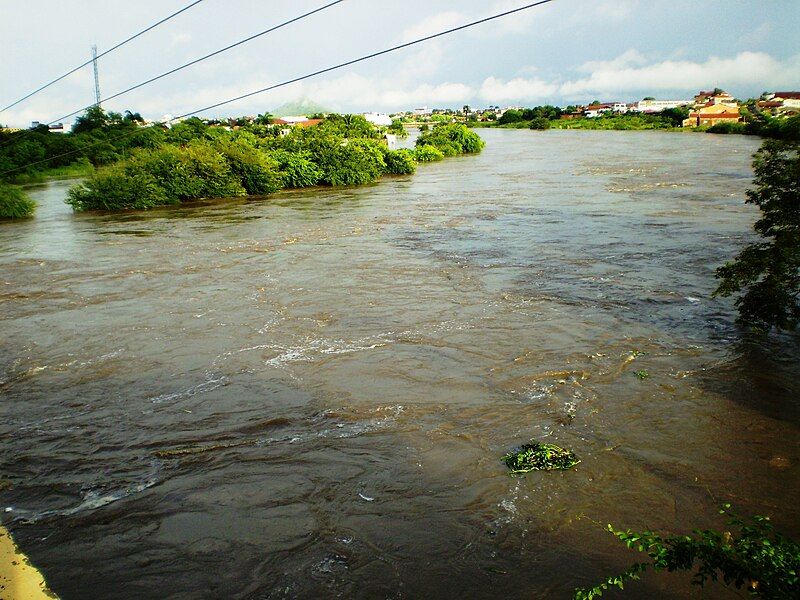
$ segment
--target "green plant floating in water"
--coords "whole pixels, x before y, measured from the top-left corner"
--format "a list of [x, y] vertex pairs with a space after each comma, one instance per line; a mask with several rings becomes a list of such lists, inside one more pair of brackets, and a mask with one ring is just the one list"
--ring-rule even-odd
[[568, 470], [581, 462], [572, 452], [553, 444], [543, 444], [531, 441], [532, 443], [523, 445], [518, 449], [505, 455], [501, 459], [511, 471], [511, 474], [525, 473], [536, 470]]
[[647, 379], [649, 377], [649, 373], [645, 370], [640, 370], [635, 372], [635, 375], [641, 380]]

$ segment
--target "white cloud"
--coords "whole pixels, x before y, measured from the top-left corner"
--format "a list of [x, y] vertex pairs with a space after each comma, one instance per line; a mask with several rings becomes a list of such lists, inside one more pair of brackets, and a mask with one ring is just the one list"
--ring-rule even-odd
[[402, 35], [402, 41], [405, 43], [443, 31], [463, 24], [469, 20], [463, 14], [453, 11], [447, 11], [430, 16], [410, 27], [405, 30]]
[[634, 49], [630, 49], [617, 57], [606, 61], [589, 61], [579, 66], [577, 70], [581, 72], [590, 73], [605, 69], [622, 69], [630, 67], [639, 66], [646, 64], [647, 60], [641, 53]]
[[569, 98], [596, 93], [613, 94], [646, 90], [691, 90], [718, 85], [722, 87], [753, 86], [766, 88], [790, 85], [800, 79], [800, 54], [785, 61], [780, 61], [765, 53], [743, 52], [730, 58], [712, 57], [703, 62], [670, 60], [645, 65], [633, 66], [629, 60], [624, 58], [628, 53], [610, 61], [592, 63], [592, 71], [589, 76], [564, 83], [560, 86], [560, 94]]
[[579, 66], [576, 71], [588, 75], [570, 80], [548, 80], [538, 77], [505, 80], [494, 77], [485, 78], [480, 90], [480, 97], [488, 102], [539, 102], [547, 100], [584, 99], [590, 96], [604, 96], [610, 99], [629, 98], [632, 93], [651, 92], [680, 92], [687, 95], [699, 89], [717, 86], [728, 88], [733, 92], [738, 88], [774, 89], [780, 87], [792, 87], [800, 78], [800, 54], [783, 61], [764, 53], [744, 52], [729, 58], [711, 57], [702, 62], [686, 60], [667, 60], [648, 63], [642, 54], [634, 50], [630, 50], [608, 61], [593, 61]]
[[638, 0], [605, 0], [597, 5], [595, 12], [599, 16], [615, 20], [624, 20], [631, 16], [639, 4]]
[[489, 77], [483, 83], [480, 90], [480, 97], [490, 103], [520, 100], [537, 101], [552, 97], [558, 92], [559, 86], [553, 83], [549, 83], [539, 79], [533, 79], [517, 78], [507, 81], [493, 77]]

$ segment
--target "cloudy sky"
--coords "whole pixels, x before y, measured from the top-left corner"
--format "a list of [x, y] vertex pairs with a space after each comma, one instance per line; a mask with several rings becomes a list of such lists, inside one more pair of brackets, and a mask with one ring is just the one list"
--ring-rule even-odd
[[[699, 89], [722, 87], [738, 97], [749, 97], [771, 89], [800, 89], [800, 3], [796, 0], [727, 0], [721, 4], [689, 0], [553, 0], [550, 4], [210, 111], [216, 115], [256, 114], [305, 97], [336, 111], [394, 111], [425, 106], [566, 104], [594, 100], [634, 100], [649, 95], [666, 99], [690, 97]], [[200, 64], [104, 104], [108, 110], [135, 110], [150, 118], [179, 114], [523, 4], [530, 0], [346, 0], [336, 6]], [[101, 51], [188, 4], [190, 0], [0, 0], [0, 106], [6, 105], [89, 58], [92, 43]], [[324, 4], [328, 0], [204, 0], [200, 4], [100, 60], [101, 93], [106, 96], [221, 47]], [[32, 120], [49, 121], [94, 102], [92, 70], [88, 67], [0, 115], [0, 124], [26, 126]]]

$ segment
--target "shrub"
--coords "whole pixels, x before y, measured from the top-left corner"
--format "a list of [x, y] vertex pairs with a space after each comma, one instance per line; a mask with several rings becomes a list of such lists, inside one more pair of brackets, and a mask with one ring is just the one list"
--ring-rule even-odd
[[196, 140], [183, 147], [165, 145], [156, 150], [140, 151], [126, 165], [125, 170], [132, 175], [140, 170], [153, 176], [166, 193], [170, 201], [182, 201], [203, 198], [215, 198], [247, 195], [245, 189], [223, 156], [206, 141]]
[[550, 128], [550, 121], [543, 117], [536, 117], [530, 121], [529, 129], [534, 130], [546, 130]]
[[384, 161], [386, 165], [386, 173], [395, 175], [412, 174], [416, 172], [416, 163], [413, 152], [407, 149], [402, 149], [394, 151], [389, 150], [384, 153]]
[[293, 152], [282, 150], [275, 150], [268, 153], [268, 156], [278, 164], [284, 186], [292, 188], [299, 188], [317, 185], [322, 178], [323, 174], [320, 168], [311, 159], [310, 153], [304, 152]]
[[177, 200], [167, 194], [153, 175], [142, 171], [129, 172], [122, 166], [111, 166], [100, 170], [84, 182], [70, 189], [66, 201], [75, 211], [98, 210], [120, 210], [147, 209], [162, 205], [177, 203]]
[[344, 141], [324, 150], [318, 160], [323, 173], [322, 182], [329, 185], [356, 185], [368, 183], [378, 179], [386, 168], [379, 142], [363, 139], [355, 139]]
[[746, 130], [746, 124], [737, 122], [721, 122], [709, 127], [707, 131], [708, 133], [727, 134], [743, 134]]
[[240, 179], [242, 185], [248, 194], [255, 195], [265, 195], [279, 190], [282, 186], [282, 179], [277, 162], [273, 161], [265, 154], [254, 147], [227, 139], [222, 139], [215, 144], [215, 148], [225, 159], [230, 167], [232, 173]]
[[439, 161], [444, 159], [444, 155], [441, 150], [434, 146], [429, 144], [425, 144], [416, 148], [415, 153], [415, 158], [417, 162], [432, 162]]
[[0, 219], [18, 219], [32, 216], [35, 211], [36, 206], [35, 202], [28, 197], [19, 187], [0, 182]]
[[430, 132], [420, 135], [416, 142], [416, 146], [432, 145], [439, 149], [446, 156], [453, 156], [464, 153], [476, 153], [481, 151], [485, 144], [479, 136], [464, 125], [459, 123], [440, 125], [436, 127]]

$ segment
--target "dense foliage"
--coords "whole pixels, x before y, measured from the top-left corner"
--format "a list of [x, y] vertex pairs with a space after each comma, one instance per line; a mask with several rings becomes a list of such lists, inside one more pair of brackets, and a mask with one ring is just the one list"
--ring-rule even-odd
[[652, 532], [617, 531], [609, 524], [606, 529], [629, 547], [648, 554], [649, 562], [636, 563], [619, 576], [611, 577], [592, 589], [578, 589], [575, 593], [575, 600], [591, 600], [600, 596], [611, 587], [623, 588], [627, 581], [637, 579], [650, 567], [657, 571], [690, 571], [696, 569], [692, 583], [702, 587], [709, 581], [722, 581], [726, 586], [734, 585], [737, 589], [746, 588], [752, 596], [769, 600], [788, 600], [800, 597], [800, 544], [776, 533], [768, 517], [756, 516], [746, 521], [729, 512], [730, 505], [725, 505], [719, 513], [729, 515], [728, 525], [739, 530], [737, 534], [707, 530], [695, 530], [694, 536], [678, 535], [663, 537]]
[[476, 153], [481, 151], [486, 143], [482, 139], [463, 124], [453, 123], [434, 126], [432, 130], [422, 133], [416, 141], [417, 148], [429, 145], [434, 146], [445, 156], [453, 156], [468, 153]]
[[529, 444], [526, 444], [515, 450], [504, 455], [501, 459], [510, 470], [511, 474], [517, 474], [529, 472], [535, 470], [567, 470], [581, 462], [572, 452], [553, 444], [544, 444], [533, 441]]
[[0, 219], [18, 219], [32, 216], [36, 207], [35, 202], [28, 197], [19, 187], [7, 184], [0, 181]]
[[384, 159], [386, 167], [386, 173], [396, 175], [412, 174], [416, 172], [417, 163], [415, 158], [416, 154], [410, 150], [406, 149], [402, 149], [393, 151], [389, 150], [384, 152]]
[[767, 328], [794, 330], [800, 320], [800, 143], [775, 140], [766, 140], [754, 157], [754, 187], [748, 191], [746, 201], [759, 207], [763, 215], [753, 227], [763, 240], [748, 245], [733, 261], [719, 268], [716, 273], [721, 282], [714, 295], [729, 296], [745, 291], [736, 300], [740, 322]]
[[433, 145], [427, 144], [423, 144], [417, 146], [414, 152], [415, 160], [418, 162], [433, 162], [443, 160], [444, 156], [443, 152]]
[[165, 131], [158, 127], [140, 127], [141, 117], [137, 114], [128, 112], [124, 115], [112, 112], [106, 114], [100, 107], [92, 107], [82, 116], [77, 119], [72, 134], [51, 133], [46, 126], [15, 132], [0, 132], [0, 180], [27, 179], [39, 172], [87, 161], [96, 166], [108, 165], [118, 161], [135, 148], [154, 148], [165, 141]]
[[[229, 129], [213, 126], [198, 119], [188, 119], [167, 129], [156, 126], [133, 132], [138, 139], [136, 144], [112, 149], [121, 157], [108, 166], [102, 166], [71, 191], [67, 201], [77, 210], [107, 210], [144, 209], [203, 198], [269, 194], [284, 187], [296, 188], [317, 185], [359, 185], [372, 182], [386, 174], [414, 174], [418, 162], [441, 160], [445, 154], [439, 146], [445, 147], [449, 155], [481, 151], [483, 140], [463, 125], [444, 125], [429, 133], [429, 141], [421, 144], [414, 150], [389, 150], [383, 132], [361, 116], [332, 114], [317, 124], [289, 128], [268, 124], [267, 115]], [[90, 135], [108, 125], [109, 121], [102, 111], [93, 109], [76, 124], [82, 135]], [[391, 129], [403, 128], [398, 121]]]

